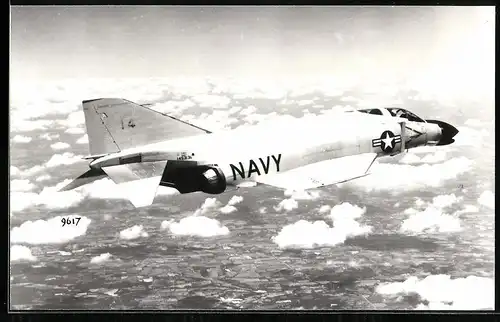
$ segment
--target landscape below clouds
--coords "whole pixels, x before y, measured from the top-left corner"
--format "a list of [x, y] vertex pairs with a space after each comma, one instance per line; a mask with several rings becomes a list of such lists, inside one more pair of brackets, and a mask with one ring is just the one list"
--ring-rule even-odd
[[[13, 13], [13, 71], [10, 102], [10, 264], [11, 309], [355, 309], [405, 310], [422, 309], [461, 310], [494, 308], [495, 135], [494, 112], [493, 23], [477, 23], [473, 29], [464, 12], [442, 16], [435, 10], [436, 20], [419, 29], [409, 23], [389, 38], [389, 29], [368, 31], [377, 24], [369, 10], [357, 17], [351, 31], [334, 22], [327, 47], [317, 59], [300, 60], [296, 57], [314, 57], [324, 38], [309, 38], [306, 23], [297, 23], [297, 37], [283, 30], [283, 47], [293, 51], [289, 60], [279, 58], [279, 50], [232, 18], [216, 27], [205, 21], [206, 38], [195, 36], [195, 25], [185, 30], [189, 44], [177, 40], [180, 48], [169, 46], [180, 66], [175, 66], [148, 42], [157, 36], [150, 28], [151, 39], [143, 39], [115, 21], [116, 29], [100, 28], [109, 12], [103, 9], [86, 33], [98, 29], [105, 44], [112, 29], [116, 31], [116, 49], [132, 41], [143, 44], [112, 61], [110, 49], [102, 50], [102, 63], [91, 60], [102, 39], [93, 34], [84, 47], [81, 34], [45, 29], [56, 26], [58, 19], [72, 17], [68, 9], [46, 21], [39, 39], [31, 35], [35, 19], [21, 19]], [[69, 191], [57, 190], [88, 169], [88, 141], [81, 101], [101, 97], [120, 97], [142, 104], [212, 131], [218, 131], [295, 118], [307, 119], [348, 109], [401, 106], [426, 119], [440, 119], [459, 128], [454, 145], [416, 148], [397, 156], [377, 159], [371, 170], [371, 175], [348, 183], [309, 191], [282, 190], [248, 183], [231, 192], [213, 196], [199, 194], [173, 195], [171, 190], [161, 187], [152, 207], [135, 209], [109, 178]], [[224, 69], [223, 58], [214, 61], [226, 74], [209, 77], [194, 74], [197, 54], [202, 62], [228, 49], [234, 42], [234, 55]], [[223, 41], [207, 33], [230, 28], [249, 30], [239, 42]], [[271, 14], [259, 20], [263, 29], [276, 30], [269, 37], [278, 37], [280, 24], [272, 24]], [[55, 62], [45, 44], [74, 53]], [[132, 25], [146, 25], [148, 15], [126, 16]], [[204, 38], [207, 58], [202, 58], [195, 41]], [[88, 54], [84, 64], [77, 64], [77, 49]], [[166, 19], [172, 31], [186, 21]], [[433, 28], [440, 31], [431, 39], [422, 35]], [[62, 225], [62, 220], [79, 220], [78, 225]], [[81, 25], [68, 23], [80, 19], [65, 21], [70, 31]], [[345, 62], [336, 70], [331, 69], [334, 60]], [[360, 54], [371, 50], [376, 53], [362, 60]], [[395, 44], [392, 52], [385, 49], [392, 39]], [[218, 74], [206, 67], [200, 74]], [[283, 61], [281, 67], [271, 68], [276, 61]], [[234, 63], [245, 57], [246, 66]], [[327, 52], [335, 52], [335, 59], [328, 58]], [[287, 145], [286, 134], [277, 131]], [[394, 14], [392, 24], [401, 23]], [[46, 37], [53, 35], [59, 45]], [[240, 35], [227, 33], [228, 39]], [[483, 16], [492, 21], [493, 14]]]

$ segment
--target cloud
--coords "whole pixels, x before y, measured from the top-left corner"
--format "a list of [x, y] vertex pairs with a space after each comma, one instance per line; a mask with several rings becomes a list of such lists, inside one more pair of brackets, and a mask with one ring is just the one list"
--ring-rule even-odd
[[231, 205], [227, 205], [221, 208], [220, 209], [221, 213], [226, 214], [232, 213], [238, 210], [237, 209], [237, 208]]
[[417, 294], [424, 300], [429, 302], [428, 306], [421, 304], [417, 305], [417, 309], [474, 310], [486, 309], [490, 310], [494, 309], [495, 290], [494, 292], [495, 283], [492, 278], [469, 276], [465, 278], [459, 278], [453, 279], [448, 275], [431, 275], [420, 280], [414, 275], [403, 282], [398, 282], [382, 284], [376, 287], [376, 292], [386, 296], [392, 296], [402, 294]]
[[348, 186], [361, 188], [368, 192], [373, 191], [391, 190], [391, 194], [398, 194], [413, 190], [419, 190], [431, 187], [438, 187], [448, 180], [454, 179], [460, 175], [470, 170], [473, 162], [467, 158], [463, 157], [453, 158], [442, 163], [434, 164], [425, 164], [417, 166], [397, 164], [381, 163], [376, 163], [372, 168], [371, 175], [341, 184], [339, 186]]
[[65, 133], [72, 134], [84, 134], [85, 132], [86, 131], [82, 128], [74, 127], [70, 128], [69, 127], [66, 131], [65, 129]]
[[298, 202], [292, 198], [288, 198], [283, 200], [276, 206], [273, 208], [277, 211], [281, 211], [283, 210], [287, 211], [290, 211], [294, 209], [298, 208]]
[[430, 206], [422, 211], [416, 212], [407, 219], [402, 222], [401, 231], [406, 232], [420, 233], [425, 232], [456, 232], [462, 230], [459, 219], [451, 215], [442, 212], [442, 210], [434, 206]]
[[362, 235], [370, 232], [372, 228], [368, 226], [363, 226], [355, 220], [359, 218], [366, 212], [366, 208], [362, 208], [348, 203], [343, 203], [332, 208], [328, 217], [333, 223], [332, 228], [324, 221], [318, 221], [312, 222], [301, 220], [293, 224], [287, 225], [279, 232], [277, 236], [272, 237], [273, 242], [277, 244], [280, 248], [313, 248], [319, 246], [334, 246], [342, 243], [350, 236]]
[[61, 150], [69, 148], [71, 146], [67, 143], [63, 142], [58, 142], [50, 145], [53, 150]]
[[78, 162], [82, 162], [85, 160], [82, 160], [81, 156], [77, 156], [70, 152], [65, 152], [62, 154], [56, 154], [52, 156], [46, 164], [47, 167], [55, 167], [61, 165], [68, 165], [73, 164]]
[[40, 140], [41, 139], [49, 140], [50, 141], [54, 139], [57, 139], [61, 136], [58, 134], [53, 134], [45, 133], [39, 136]]
[[54, 127], [55, 123], [54, 121], [44, 120], [24, 120], [15, 118], [11, 116], [11, 124], [10, 124], [12, 133], [13, 132], [30, 132], [36, 130], [49, 129], [53, 127]]
[[29, 261], [36, 261], [37, 259], [36, 257], [32, 255], [31, 251], [28, 247], [20, 245], [12, 245], [10, 249], [10, 262], [26, 260]]
[[299, 190], [287, 189], [284, 193], [284, 195], [293, 199], [298, 200], [314, 200], [319, 198], [321, 194], [317, 191], [309, 191]]
[[204, 202], [201, 206], [200, 208], [195, 211], [194, 216], [206, 214], [208, 212], [220, 206], [220, 202], [215, 198], [206, 198]]
[[483, 192], [478, 199], [478, 203], [491, 209], [494, 209], [495, 207], [495, 199], [493, 191], [487, 190]]
[[241, 183], [237, 184], [237, 187], [242, 188], [246, 188], [253, 187], [257, 186], [257, 182], [253, 181], [242, 181]]
[[76, 141], [77, 144], [86, 144], [90, 141], [88, 141], [88, 136], [89, 135], [85, 134]]
[[30, 182], [28, 179], [15, 179], [10, 181], [10, 189], [11, 191], [20, 192], [25, 192], [30, 191], [34, 189], [35, 185], [31, 183]]
[[445, 151], [440, 150], [432, 152], [426, 155], [421, 158], [416, 155], [412, 153], [406, 153], [404, 157], [398, 162], [407, 164], [424, 163], [428, 163], [432, 164], [435, 163], [439, 163], [445, 161], [447, 155]]
[[10, 197], [10, 207], [12, 212], [21, 211], [29, 207], [37, 205], [42, 205], [52, 209], [60, 209], [69, 207], [77, 204], [83, 200], [86, 195], [79, 192], [77, 190], [58, 192], [61, 187], [67, 184], [71, 180], [66, 180], [53, 187], [46, 187], [38, 194], [30, 192], [11, 192]]
[[12, 140], [13, 142], [18, 143], [28, 143], [32, 141], [32, 139], [33, 138], [20, 135], [17, 135], [12, 138]]
[[227, 205], [233, 206], [240, 203], [245, 199], [241, 196], [234, 195], [228, 202]]
[[35, 180], [36, 182], [40, 182], [48, 180], [52, 179], [51, 178], [51, 176], [46, 174], [44, 175], [42, 175], [36, 178]]
[[483, 124], [484, 123], [477, 119], [468, 119], [464, 124], [464, 125], [474, 127], [481, 127]]
[[240, 106], [235, 106], [231, 107], [228, 111], [228, 114], [234, 114], [240, 111], [241, 111], [242, 107]]
[[90, 263], [93, 264], [100, 264], [110, 260], [112, 256], [110, 253], [105, 253], [101, 254], [92, 258], [91, 257]]
[[257, 111], [256, 107], [252, 105], [249, 105], [248, 107], [240, 111], [240, 115], [249, 116], [247, 115], [255, 114]]
[[467, 127], [458, 127], [459, 133], [453, 138], [455, 139], [454, 146], [469, 146], [473, 147], [478, 148], [482, 147], [484, 145], [485, 137], [490, 136], [489, 132], [485, 129], [480, 130]]
[[11, 165], [10, 168], [10, 176], [16, 176], [20, 175], [21, 171], [16, 167]]
[[229, 229], [225, 226], [215, 219], [208, 218], [204, 216], [190, 216], [182, 219], [177, 223], [172, 220], [164, 221], [161, 224], [161, 229], [164, 230], [168, 229], [172, 234], [177, 235], [206, 237], [210, 237], [229, 234]]
[[320, 214], [324, 214], [330, 211], [331, 209], [332, 208], [328, 205], [323, 205], [323, 207], [322, 205], [318, 211]]
[[68, 128], [74, 128], [85, 124], [85, 117], [83, 112], [81, 111], [77, 111], [69, 114], [65, 120], [57, 120], [56, 122], [62, 126], [64, 126]]
[[455, 212], [455, 215], [459, 215], [465, 213], [475, 213], [479, 212], [479, 208], [473, 205], [465, 205], [464, 208]]
[[146, 238], [150, 235], [144, 230], [142, 225], [135, 225], [135, 226], [122, 230], [119, 235], [121, 239], [128, 240], [132, 240], [142, 237]]
[[194, 102], [189, 99], [187, 99], [182, 101], [170, 100], [166, 102], [162, 103], [157, 103], [151, 107], [153, 109], [165, 114], [170, 114], [179, 115], [183, 112], [182, 111], [188, 108], [192, 107], [196, 105]]
[[[11, 231], [10, 236], [11, 243], [44, 244], [58, 244], [65, 243], [78, 237], [86, 234], [87, 229], [90, 224], [91, 220], [84, 216], [66, 215], [68, 216], [59, 216], [46, 220], [26, 221], [18, 227], [14, 227]], [[78, 225], [74, 224], [66, 224], [63, 228], [62, 218], [69, 219], [75, 219], [79, 217], [80, 219]]]
[[434, 207], [439, 208], [443, 208], [450, 207], [450, 206], [463, 200], [463, 197], [458, 197], [454, 194], [450, 194], [448, 195], [440, 195], [433, 197], [432, 204]]
[[[439, 195], [434, 197], [426, 209], [420, 211], [413, 208], [406, 209], [404, 213], [411, 216], [408, 219], [404, 220], [401, 227], [401, 231], [406, 232], [420, 233], [427, 232], [435, 233], [436, 232], [456, 232], [462, 230], [460, 221], [457, 215], [464, 212], [456, 212], [454, 216], [443, 212], [443, 209], [451, 206], [462, 201], [464, 197], [458, 197], [454, 194], [450, 194], [446, 195]], [[419, 207], [424, 207], [426, 203], [419, 198], [418, 197], [414, 203]]]
[[298, 102], [297, 100], [297, 105], [300, 106], [312, 105], [315, 102], [312, 100], [299, 100]]
[[45, 167], [44, 166], [36, 165], [26, 170], [22, 171], [21, 175], [24, 176], [31, 176], [36, 174], [41, 171], [45, 169]]
[[192, 97], [192, 100], [198, 103], [200, 107], [209, 107], [215, 109], [224, 109], [228, 108], [228, 106], [231, 100], [228, 97], [219, 95], [202, 94], [198, 94], [198, 95]]

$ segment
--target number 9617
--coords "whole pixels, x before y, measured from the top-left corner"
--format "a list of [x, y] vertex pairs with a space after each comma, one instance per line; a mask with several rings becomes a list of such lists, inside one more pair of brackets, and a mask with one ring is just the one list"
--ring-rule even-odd
[[77, 226], [81, 218], [82, 217], [64, 218], [64, 216], [61, 220], [62, 226], [64, 227], [66, 225], [73, 225]]

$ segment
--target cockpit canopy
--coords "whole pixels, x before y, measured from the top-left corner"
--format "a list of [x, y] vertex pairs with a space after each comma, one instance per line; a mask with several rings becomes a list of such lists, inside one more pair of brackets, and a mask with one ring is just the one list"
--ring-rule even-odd
[[383, 115], [387, 116], [405, 118], [413, 122], [421, 122], [425, 123], [425, 120], [424, 120], [413, 113], [405, 109], [401, 108], [375, 108], [371, 109], [367, 109], [357, 110], [360, 112], [375, 115]]

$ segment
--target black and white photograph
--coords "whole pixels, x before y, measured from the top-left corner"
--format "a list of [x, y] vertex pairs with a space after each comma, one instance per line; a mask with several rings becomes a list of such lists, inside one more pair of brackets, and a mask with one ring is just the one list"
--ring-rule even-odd
[[486, 6], [82, 6], [11, 6], [9, 124], [9, 247], [10, 271], [8, 306], [10, 310], [428, 310], [495, 310], [495, 8]]

